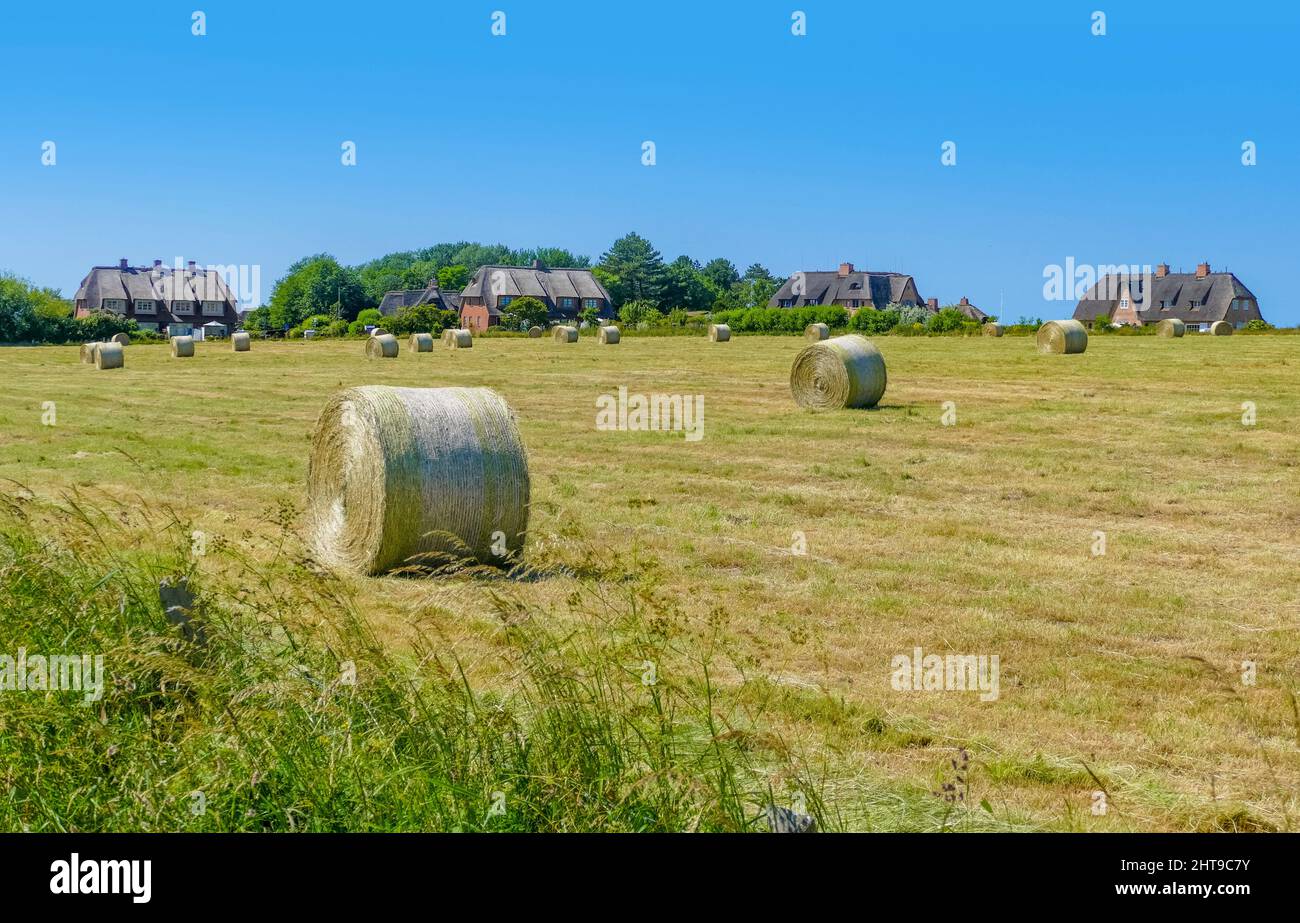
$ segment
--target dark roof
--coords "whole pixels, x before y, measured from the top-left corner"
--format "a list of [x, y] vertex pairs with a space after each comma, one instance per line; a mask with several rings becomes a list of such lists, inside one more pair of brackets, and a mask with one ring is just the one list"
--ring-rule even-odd
[[[893, 303], [903, 303], [909, 283], [916, 294], [915, 303], [923, 304], [912, 277], [908, 274], [888, 272], [856, 271], [843, 275], [836, 271], [809, 271], [792, 275], [769, 301], [769, 307], [780, 307], [782, 301], [789, 300], [796, 306], [832, 304], [839, 301], [868, 300], [879, 310]], [[803, 284], [802, 295], [794, 294], [796, 282], [801, 279]]]
[[385, 294], [378, 308], [383, 316], [393, 316], [402, 308], [430, 304], [443, 309], [459, 311], [461, 298], [460, 294], [452, 292], [443, 292], [434, 278], [425, 289], [416, 290], [390, 291]]
[[608, 303], [612, 300], [610, 294], [589, 269], [585, 269], [488, 265], [480, 268], [462, 292], [462, 296], [481, 298], [487, 303], [495, 305], [495, 296], [523, 297], [532, 296], [551, 304], [564, 297], [601, 299]]
[[1159, 278], [1153, 274], [1133, 275], [1125, 273], [1109, 274], [1103, 277], [1080, 299], [1073, 315], [1076, 320], [1091, 322], [1100, 316], [1112, 316], [1122, 297], [1129, 297], [1140, 318], [1146, 323], [1153, 323], [1168, 317], [1199, 324], [1225, 320], [1234, 299], [1243, 298], [1255, 301], [1255, 307], [1238, 319], [1245, 321], [1259, 316], [1257, 301], [1251, 291], [1231, 272], [1217, 272], [1198, 279], [1194, 273], [1171, 273]]
[[966, 300], [965, 304], [960, 302], [950, 306], [955, 308], [965, 316], [971, 320], [982, 323], [986, 321], [990, 316]]
[[93, 310], [101, 307], [104, 299], [152, 300], [162, 302], [168, 307], [174, 301], [198, 302], [205, 301], [221, 301], [233, 306], [237, 304], [237, 299], [219, 272], [199, 267], [181, 269], [159, 265], [145, 267], [95, 266], [82, 281], [74, 297], [74, 302], [85, 302], [87, 309]]

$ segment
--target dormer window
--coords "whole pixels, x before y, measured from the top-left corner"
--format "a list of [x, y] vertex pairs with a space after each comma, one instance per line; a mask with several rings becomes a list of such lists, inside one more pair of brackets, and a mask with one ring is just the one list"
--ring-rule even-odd
[[225, 307], [224, 302], [218, 301], [202, 301], [202, 314], [206, 316], [223, 316], [225, 312]]
[[137, 300], [135, 303], [135, 313], [140, 314], [156, 314], [156, 303], [152, 300]]
[[127, 303], [125, 299], [109, 299], [107, 298], [102, 300], [102, 309], [111, 312], [125, 314]]
[[1129, 298], [1121, 299], [1120, 305], [1121, 309], [1128, 309], [1130, 304]]
[[178, 315], [186, 314], [190, 315], [194, 314], [195, 303], [191, 301], [178, 301], [172, 302], [172, 313]]

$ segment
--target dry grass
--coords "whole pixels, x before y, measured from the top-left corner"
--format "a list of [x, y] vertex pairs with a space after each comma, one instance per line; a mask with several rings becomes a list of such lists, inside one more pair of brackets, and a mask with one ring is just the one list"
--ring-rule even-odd
[[[369, 363], [356, 342], [256, 343], [251, 354], [200, 343], [194, 360], [176, 364], [163, 346], [129, 346], [126, 369], [103, 376], [79, 363], [76, 347], [0, 350], [6, 397], [0, 408], [0, 474], [42, 494], [155, 495], [187, 506], [208, 534], [250, 546], [273, 530], [271, 510], [284, 499], [301, 511], [311, 428], [328, 394], [361, 384], [491, 386], [517, 410], [534, 477], [530, 559], [579, 567], [578, 546], [650, 573], [686, 619], [715, 622], [745, 657], [744, 669], [719, 680], [737, 703], [756, 702], [785, 739], [828, 763], [828, 794], [854, 828], [909, 825], [900, 804], [934, 798], [958, 746], [971, 752], [970, 798], [1001, 825], [1083, 829], [1295, 829], [1300, 759], [1293, 689], [1300, 664], [1296, 570], [1300, 542], [1300, 339], [1279, 337], [1093, 338], [1084, 356], [1040, 357], [1029, 338], [876, 339], [888, 363], [889, 387], [877, 410], [810, 414], [792, 404], [787, 375], [802, 337], [739, 337], [725, 351], [696, 339], [628, 337], [619, 350], [602, 350], [589, 337], [562, 351], [538, 339], [482, 339], [473, 350], [402, 355], [395, 362]], [[490, 681], [495, 669], [491, 581], [467, 578], [442, 583], [386, 578], [366, 616], [394, 649], [411, 644], [411, 631], [439, 639]], [[999, 655], [1002, 695], [993, 703], [964, 692], [894, 692], [889, 660], [918, 646], [927, 651]], [[622, 386], [634, 393], [704, 394], [706, 430], [698, 443], [670, 433], [597, 432], [595, 399]], [[511, 590], [559, 614], [575, 580], [551, 572]], [[1111, 794], [1105, 817], [1088, 812], [1098, 782]], [[1257, 685], [1241, 684], [1243, 660], [1257, 662]], [[1242, 426], [1242, 401], [1255, 402], [1257, 425]], [[56, 402], [57, 426], [41, 425], [45, 401]], [[1093, 557], [1094, 531], [1106, 532], [1107, 555]], [[807, 555], [790, 553], [795, 531], [807, 535]], [[955, 402], [957, 425], [940, 425], [946, 401]]]

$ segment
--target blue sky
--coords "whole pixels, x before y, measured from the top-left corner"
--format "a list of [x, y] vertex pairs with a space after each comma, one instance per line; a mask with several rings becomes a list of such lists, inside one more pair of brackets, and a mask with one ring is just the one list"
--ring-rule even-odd
[[[262, 296], [293, 259], [324, 250], [349, 263], [450, 239], [561, 246], [596, 258], [618, 236], [636, 229], [665, 254], [761, 263], [780, 275], [838, 264], [911, 272], [924, 296], [954, 302], [960, 295], [1003, 317], [1065, 315], [1073, 307], [1043, 301], [1044, 267], [1064, 262], [1227, 266], [1255, 291], [1267, 319], [1300, 324], [1300, 302], [1286, 301], [1296, 263], [1300, 168], [1300, 12], [1293, 3], [1124, 2], [949, 3], [785, 2], [601, 3], [519, 0], [275, 4], [192, 0], [128, 5], [7, 3], [0, 14], [0, 267], [70, 294], [91, 264], [177, 259], [261, 266]], [[340, 164], [340, 144], [357, 143], [357, 166]], [[793, 10], [807, 13], [807, 36], [791, 35]], [[506, 36], [491, 36], [492, 11], [506, 12]], [[1258, 165], [1242, 166], [1242, 142], [1256, 142]], [[190, 34], [194, 9], [206, 12], [207, 35]], [[41, 144], [55, 141], [57, 165], [41, 165]], [[944, 141], [957, 144], [956, 166], [939, 163]], [[1106, 36], [1091, 34], [1093, 10], [1106, 12]], [[656, 166], [640, 162], [645, 139], [656, 142]]]

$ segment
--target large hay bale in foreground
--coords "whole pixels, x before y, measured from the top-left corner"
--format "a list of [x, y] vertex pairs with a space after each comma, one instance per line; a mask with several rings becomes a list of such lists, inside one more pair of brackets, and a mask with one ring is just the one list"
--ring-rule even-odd
[[533, 326], [529, 328], [528, 333], [529, 338], [539, 338], [543, 336], [544, 330], [539, 326]]
[[96, 342], [84, 343], [80, 348], [80, 362], [88, 364], [94, 364], [96, 351], [101, 344]]
[[1159, 321], [1156, 327], [1156, 336], [1164, 338], [1184, 337], [1186, 330], [1186, 325], [1182, 320], [1170, 318]]
[[1086, 350], [1088, 339], [1087, 331], [1081, 322], [1071, 319], [1045, 322], [1037, 332], [1037, 348], [1041, 354], [1081, 354]]
[[600, 326], [598, 333], [598, 341], [600, 344], [613, 345], [620, 343], [620, 330], [615, 326]]
[[193, 357], [195, 353], [195, 342], [192, 336], [184, 335], [182, 336], [175, 336], [170, 338], [170, 352], [172, 357]]
[[983, 325], [981, 329], [984, 336], [995, 337], [1002, 337], [1005, 331], [1001, 324], [989, 322]]
[[724, 324], [715, 324], [709, 326], [708, 333], [708, 337], [711, 342], [728, 342], [731, 336], [731, 332], [729, 326]]
[[124, 348], [120, 343], [100, 343], [95, 351], [93, 362], [97, 369], [115, 369], [124, 367]]
[[233, 352], [245, 352], [251, 350], [251, 336], [248, 332], [240, 331], [233, 334], [231, 338], [232, 348]]
[[418, 332], [410, 334], [409, 343], [410, 349], [414, 352], [432, 352], [434, 347], [433, 336], [429, 333], [422, 333]]
[[810, 345], [800, 351], [791, 368], [790, 385], [793, 397], [800, 406], [815, 410], [871, 407], [876, 405], [885, 392], [887, 381], [885, 362], [880, 352], [870, 340], [858, 335], [844, 335]]
[[1215, 321], [1210, 328], [1210, 334], [1214, 336], [1229, 336], [1234, 333], [1234, 329], [1232, 325], [1225, 321]]
[[465, 329], [455, 329], [450, 331], [447, 340], [447, 345], [449, 349], [461, 349], [472, 348], [473, 344], [473, 338], [472, 331]]
[[552, 338], [556, 343], [573, 343], [578, 341], [578, 328], [571, 326], [558, 325], [553, 328]]
[[392, 334], [369, 337], [366, 341], [365, 352], [366, 357], [370, 359], [391, 358], [397, 357], [399, 352], [399, 343]]
[[805, 329], [804, 334], [806, 340], [813, 341], [823, 341], [828, 339], [830, 333], [828, 325], [821, 323], [809, 324]]
[[124, 347], [130, 345], [131, 340], [128, 334], [124, 332], [120, 332], [115, 334], [110, 338], [111, 342], [116, 343]]
[[529, 477], [527, 455], [510, 408], [499, 395], [487, 388], [447, 388], [425, 389], [366, 386], [344, 390], [329, 401], [317, 422], [308, 472], [308, 540], [318, 558], [327, 564], [366, 574], [381, 573], [404, 565], [433, 567], [456, 561], [475, 561], [507, 566], [517, 562], [524, 546], [529, 510]]

